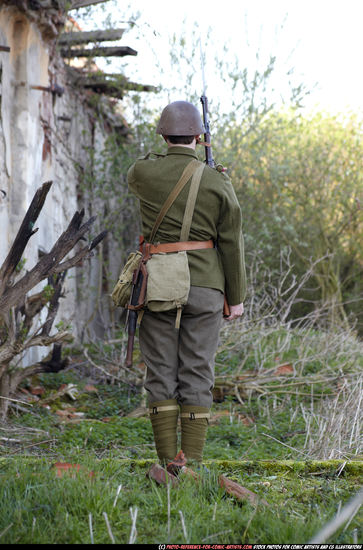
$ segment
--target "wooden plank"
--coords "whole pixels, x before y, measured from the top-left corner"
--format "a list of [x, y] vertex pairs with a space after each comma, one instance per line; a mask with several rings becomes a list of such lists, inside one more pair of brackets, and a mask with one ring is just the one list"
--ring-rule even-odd
[[79, 77], [75, 79], [75, 84], [96, 91], [94, 92], [103, 93], [116, 97], [120, 96], [122, 98], [123, 91], [132, 91], [155, 92], [159, 91], [157, 87], [151, 85], [141, 84], [129, 81], [121, 75], [117, 78], [107, 79], [102, 76], [97, 76]]
[[105, 57], [116, 56], [121, 57], [129, 55], [137, 56], [137, 52], [131, 48], [126, 46], [121, 47], [103, 47], [88, 49], [75, 49], [63, 48], [59, 51], [63, 57], [71, 58], [78, 57]]
[[108, 1], [110, 0], [73, 0], [71, 6], [68, 10], [69, 11], [80, 8], [85, 7], [96, 4], [103, 3]]
[[99, 30], [83, 32], [66, 32], [61, 35], [58, 42], [61, 45], [66, 45], [83, 44], [91, 42], [99, 42], [106, 41], [117, 40], [121, 38], [123, 34], [125, 29], [109, 29], [105, 30]]

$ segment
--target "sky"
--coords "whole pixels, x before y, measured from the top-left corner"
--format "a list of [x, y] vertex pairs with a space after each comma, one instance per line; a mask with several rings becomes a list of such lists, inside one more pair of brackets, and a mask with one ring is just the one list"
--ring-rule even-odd
[[[228, 46], [229, 56], [237, 58], [240, 70], [246, 67], [253, 73], [256, 67], [265, 67], [270, 55], [276, 56], [274, 91], [276, 97], [286, 94], [287, 72], [293, 69], [292, 79], [296, 84], [303, 82], [310, 93], [303, 103], [306, 107], [334, 112], [357, 111], [363, 113], [363, 82], [362, 65], [363, 43], [363, 0], [259, 0], [211, 0], [203, 1], [183, 0], [177, 3], [169, 0], [133, 0], [130, 6], [123, 0], [112, 0], [104, 5], [111, 11], [114, 21], [120, 21], [121, 26], [137, 11], [141, 13], [134, 28], [125, 33], [120, 43], [138, 50], [138, 56], [112, 61], [112, 71], [119, 68], [132, 80], [153, 85], [173, 86], [177, 77], [170, 62], [170, 39], [173, 34], [179, 35], [184, 32], [187, 39], [193, 29], [200, 37], [203, 45], [209, 29], [210, 43], [204, 52], [206, 77], [208, 84], [208, 94], [218, 93], [220, 80], [214, 65], [215, 52], [223, 56], [223, 47]], [[196, 74], [195, 87], [202, 87], [202, 77]], [[198, 59], [200, 63], [200, 52], [195, 52]], [[229, 95], [225, 89], [220, 95]]]

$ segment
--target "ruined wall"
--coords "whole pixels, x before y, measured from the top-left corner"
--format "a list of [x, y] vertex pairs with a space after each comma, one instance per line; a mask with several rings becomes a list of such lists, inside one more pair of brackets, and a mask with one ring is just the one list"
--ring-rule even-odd
[[[106, 135], [105, 129], [96, 121], [84, 95], [68, 84], [65, 64], [56, 49], [56, 28], [44, 26], [44, 10], [42, 10], [42, 21], [10, 5], [0, 8], [0, 45], [10, 47], [10, 52], [0, 52], [0, 87], [1, 98], [0, 145], [0, 265], [7, 253], [36, 189], [45, 181], [52, 180], [53, 184], [37, 223], [39, 230], [31, 239], [25, 251], [26, 263], [24, 269], [30, 269], [43, 251], [48, 251], [65, 228], [79, 205], [77, 200], [79, 177], [77, 166], [86, 166], [90, 149], [95, 145], [101, 149]], [[84, 333], [83, 320], [91, 319], [94, 308], [94, 297], [83, 290], [99, 286], [100, 276], [97, 258], [81, 268], [74, 268], [68, 272], [65, 293], [57, 319], [70, 319], [76, 336]], [[62, 96], [35, 88], [41, 86], [46, 88], [55, 84], [65, 90]], [[33, 349], [28, 361], [38, 360], [47, 351]]]

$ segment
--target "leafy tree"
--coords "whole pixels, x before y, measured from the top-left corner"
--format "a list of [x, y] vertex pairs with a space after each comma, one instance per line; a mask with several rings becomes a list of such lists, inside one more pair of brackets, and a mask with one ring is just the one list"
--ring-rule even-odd
[[243, 207], [245, 222], [247, 250], [257, 245], [265, 250], [266, 263], [274, 269], [279, 249], [287, 245], [293, 248], [297, 274], [313, 261], [320, 259], [315, 268], [315, 277], [318, 287], [319, 302], [329, 306], [330, 323], [347, 322], [347, 312], [355, 308], [343, 306], [345, 300], [357, 300], [362, 289], [359, 280], [363, 265], [362, 239], [363, 235], [363, 221], [360, 208], [363, 188], [363, 176], [361, 161], [363, 151], [362, 132], [362, 123], [353, 115], [344, 119], [335, 116], [319, 113], [304, 117], [298, 109], [281, 112], [272, 111], [252, 129], [245, 120], [239, 124], [232, 117], [233, 123], [223, 129], [227, 138], [220, 148], [220, 155], [231, 159], [230, 173]]

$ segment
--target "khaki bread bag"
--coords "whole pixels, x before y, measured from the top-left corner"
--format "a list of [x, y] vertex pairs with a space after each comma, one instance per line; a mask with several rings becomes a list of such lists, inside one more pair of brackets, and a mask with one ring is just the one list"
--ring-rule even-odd
[[140, 251], [130, 252], [126, 263], [120, 274], [119, 278], [111, 294], [111, 297], [113, 301], [115, 306], [123, 307], [127, 307], [130, 299], [132, 286], [132, 280], [134, 271], [138, 268], [142, 258], [142, 254]]
[[[177, 308], [176, 328], [179, 328], [182, 308], [187, 302], [190, 289], [190, 274], [186, 249], [177, 252], [159, 253], [152, 253], [146, 264], [148, 279], [145, 305], [152, 312], [163, 312]], [[184, 243], [188, 240], [195, 204], [200, 182], [205, 165], [201, 161], [193, 160], [186, 168], [174, 191], [178, 195], [192, 174], [192, 179], [184, 215], [180, 237], [180, 242]], [[150, 237], [150, 243], [153, 243], [156, 233], [165, 214], [164, 207], [171, 207], [165, 203], [156, 222]], [[176, 199], [171, 197], [172, 202]]]

